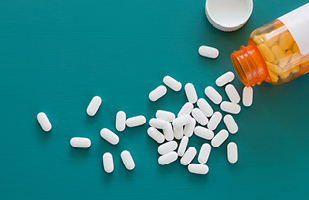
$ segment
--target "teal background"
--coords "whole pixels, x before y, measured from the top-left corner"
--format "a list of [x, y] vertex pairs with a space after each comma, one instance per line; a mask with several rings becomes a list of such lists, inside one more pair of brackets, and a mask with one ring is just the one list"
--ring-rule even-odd
[[[213, 28], [207, 20], [204, 13], [205, 1], [171, 0], [146, 1], [136, 0], [127, 1], [97, 0], [58, 0], [50, 1], [28, 0], [10, 0], [0, 2], [0, 111], [1, 144], [0, 149], [0, 200], [33, 199], [308, 199], [309, 157], [308, 111], [309, 81], [308, 74], [283, 85], [275, 86], [265, 83], [254, 88], [254, 102], [251, 108], [242, 108], [242, 112], [235, 117], [240, 131], [232, 136], [220, 147], [212, 150], [208, 163], [210, 170], [205, 176], [191, 174], [178, 162], [165, 166], [158, 165], [157, 145], [146, 133], [148, 125], [127, 129], [119, 134], [120, 144], [112, 146], [100, 137], [99, 131], [105, 127], [115, 131], [115, 116], [117, 111], [124, 110], [128, 117], [144, 115], [148, 122], [159, 108], [177, 113], [186, 100], [183, 89], [177, 93], [169, 89], [166, 96], [154, 103], [148, 100], [148, 93], [162, 83], [163, 76], [169, 75], [184, 83], [191, 82], [195, 85], [199, 97], [204, 97], [204, 88], [209, 85], [215, 86], [214, 82], [217, 77], [229, 70], [234, 71], [230, 59], [231, 52], [247, 42], [247, 38], [253, 30], [308, 2], [304, 0], [255, 0], [252, 16], [246, 25], [236, 32], [224, 33]], [[240, 160], [234, 165], [228, 163], [226, 157], [226, 146], [229, 141], [237, 142]], [[200, 45], [214, 46], [220, 50], [220, 56], [214, 60], [199, 56], [197, 51]], [[76, 136], [91, 138], [92, 146], [88, 149], [73, 149], [69, 144], [70, 138]], [[136, 163], [135, 171], [127, 171], [120, 160], [120, 152], [126, 149], [130, 151]], [[86, 116], [87, 106], [94, 95], [102, 96], [103, 102], [95, 117]], [[52, 131], [46, 134], [36, 121], [36, 114], [42, 111], [47, 114], [53, 126]], [[105, 174], [102, 165], [102, 155], [109, 150], [114, 158], [115, 171], [111, 174]], [[188, 145], [198, 148], [206, 141], [193, 136]], [[240, 94], [243, 86], [237, 77], [233, 82]], [[227, 99], [223, 88], [216, 89]], [[222, 122], [216, 132], [225, 127]], [[218, 106], [211, 104], [215, 110], [219, 110]]]

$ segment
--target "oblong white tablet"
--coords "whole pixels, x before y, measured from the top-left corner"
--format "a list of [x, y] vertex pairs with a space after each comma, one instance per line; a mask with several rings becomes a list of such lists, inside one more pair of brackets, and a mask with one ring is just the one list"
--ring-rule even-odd
[[196, 126], [194, 129], [195, 136], [196, 134], [197, 136], [205, 139], [210, 140], [214, 137], [214, 133], [213, 131], [208, 129], [201, 126]]
[[196, 103], [197, 99], [197, 96], [195, 88], [193, 84], [192, 83], [188, 83], [186, 84], [184, 89], [185, 89], [186, 96], [189, 102], [194, 103]]
[[205, 164], [208, 160], [211, 150], [211, 146], [207, 143], [204, 143], [201, 147], [198, 157], [198, 162], [201, 164]]
[[243, 92], [243, 97], [242, 102], [243, 100], [243, 105], [247, 107], [251, 106], [253, 101], [253, 91], [252, 87], [244, 87]]
[[149, 125], [158, 129], [163, 129], [167, 127], [168, 122], [165, 121], [161, 119], [152, 118], [151, 120], [150, 118]]
[[175, 114], [171, 112], [162, 110], [157, 110], [156, 114], [156, 118], [164, 120], [168, 122], [172, 122], [175, 118]]
[[184, 136], [191, 137], [193, 134], [194, 128], [196, 124], [196, 120], [193, 118], [191, 118], [191, 122], [190, 123], [185, 125], [184, 128], [183, 132]]
[[122, 150], [121, 157], [122, 161], [125, 166], [128, 170], [133, 170], [135, 168], [135, 164], [133, 159], [129, 151], [125, 150], [123, 152]]
[[171, 152], [163, 155], [158, 158], [158, 162], [160, 165], [164, 165], [169, 164], [177, 160], [178, 156], [178, 154], [174, 151]]
[[72, 139], [71, 137], [70, 144], [71, 146], [77, 148], [89, 148], [91, 146], [91, 142], [90, 139], [82, 137], [73, 137]]
[[196, 121], [200, 124], [204, 126], [205, 125], [208, 123], [208, 119], [207, 118], [201, 110], [197, 108], [194, 108], [192, 111], [192, 115]]
[[204, 90], [206, 96], [215, 104], [220, 104], [222, 100], [222, 97], [213, 87], [209, 86], [205, 88], [205, 92]]
[[147, 134], [158, 143], [160, 144], [164, 142], [165, 138], [163, 134], [155, 128], [153, 127], [149, 127], [147, 130]]
[[192, 103], [190, 102], [185, 103], [184, 105], [179, 112], [177, 116], [179, 117], [183, 115], [189, 115], [193, 109], [194, 107]]
[[189, 164], [188, 167], [188, 171], [191, 173], [204, 175], [208, 173], [209, 169], [209, 167], [207, 165], [203, 164]]
[[88, 115], [90, 116], [94, 116], [98, 110], [101, 104], [102, 100], [99, 96], [94, 96], [96, 97], [93, 97], [87, 108], [87, 110], [86, 110]]
[[227, 139], [229, 134], [227, 130], [222, 129], [222, 130], [217, 133], [211, 141], [211, 145], [214, 147], [218, 147]]
[[167, 127], [164, 129], [163, 130], [164, 136], [167, 141], [170, 141], [174, 139], [174, 134], [172, 125], [169, 123], [168, 123]]
[[178, 145], [176, 141], [169, 141], [171, 142], [167, 142], [163, 144], [158, 147], [158, 153], [162, 155], [166, 154], [175, 150], [176, 148], [177, 150]]
[[37, 119], [41, 127], [45, 132], [49, 132], [51, 130], [52, 126], [47, 116], [44, 112], [40, 112], [39, 114], [38, 112]]
[[198, 51], [201, 56], [209, 58], [213, 58], [213, 59], [218, 57], [219, 53], [218, 49], [215, 49], [217, 48], [202, 45], [202, 46], [199, 47]]
[[226, 93], [228, 97], [232, 103], [237, 103], [235, 104], [239, 103], [240, 99], [240, 97], [236, 89], [232, 84], [228, 84], [225, 88]]
[[116, 127], [117, 131], [121, 132], [124, 131], [126, 124], [126, 113], [122, 111], [118, 111], [120, 112], [117, 112], [116, 117]]
[[212, 108], [206, 100], [202, 98], [201, 98], [197, 101], [197, 105], [199, 109], [203, 112], [206, 117], [211, 117], [213, 113], [213, 109]]
[[103, 128], [100, 132], [101, 137], [110, 143], [114, 145], [118, 144], [119, 140], [119, 137], [114, 133], [108, 129], [107, 128]]
[[238, 130], [238, 126], [234, 119], [231, 115], [228, 114], [224, 116], [223, 120], [228, 130], [231, 134], [235, 134]]
[[221, 110], [226, 112], [234, 114], [238, 114], [241, 110], [241, 108], [238, 104], [226, 101], [223, 101], [220, 105]]
[[170, 76], [165, 76], [163, 79], [163, 83], [170, 88], [175, 91], [176, 91], [176, 92], [181, 90], [182, 86], [182, 84]]
[[195, 156], [197, 152], [195, 148], [193, 147], [189, 147], [185, 153], [184, 154], [180, 161], [181, 164], [183, 165], [187, 165], [191, 163]]
[[103, 165], [105, 172], [109, 173], [113, 172], [114, 168], [113, 158], [111, 153], [107, 152], [103, 155], [102, 159], [103, 157]]
[[126, 120], [126, 125], [129, 127], [134, 127], [142, 125], [146, 123], [146, 118], [144, 116], [140, 115], [141, 116], [137, 116], [129, 118]]
[[232, 164], [236, 163], [238, 159], [238, 152], [236, 143], [232, 142], [230, 142], [227, 147], [227, 155], [228, 161]]
[[167, 91], [167, 88], [163, 85], [158, 86], [156, 89], [155, 89], [149, 93], [149, 99], [154, 102], [154, 101], [158, 101], [157, 100], [165, 95]]
[[173, 126], [173, 131], [175, 139], [179, 140], [182, 139], [184, 131], [183, 126]]
[[173, 126], [174, 126], [178, 127], [183, 126], [190, 123], [191, 121], [191, 116], [187, 114], [185, 115], [183, 115], [179, 117], [174, 120], [173, 121]]
[[217, 79], [215, 83], [216, 83], [216, 85], [220, 87], [234, 80], [235, 75], [234, 74], [234, 73], [229, 71], [222, 75], [218, 78]]
[[222, 118], [222, 114], [219, 112], [215, 112], [210, 119], [207, 125], [207, 128], [211, 130], [215, 130], [220, 122]]
[[186, 136], [184, 136], [181, 141], [179, 145], [178, 151], [177, 152], [179, 156], [183, 156], [183, 155], [186, 150], [188, 144], [189, 138]]

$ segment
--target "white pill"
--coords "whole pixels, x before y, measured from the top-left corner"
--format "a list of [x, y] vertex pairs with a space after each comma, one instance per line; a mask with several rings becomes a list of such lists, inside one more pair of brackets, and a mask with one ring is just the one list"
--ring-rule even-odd
[[239, 103], [240, 99], [240, 97], [236, 89], [232, 84], [228, 84], [225, 88], [226, 93], [228, 97], [232, 103], [237, 103], [235, 104]]
[[206, 46], [200, 46], [198, 50], [199, 54], [202, 56], [209, 58], [213, 58], [213, 59], [218, 57], [219, 53], [218, 49], [212, 47]]
[[238, 104], [226, 101], [223, 101], [220, 105], [221, 110], [232, 114], [237, 114], [241, 111], [241, 107]]
[[207, 143], [204, 143], [201, 147], [198, 157], [198, 162], [201, 164], [205, 164], [208, 160], [211, 150], [211, 146]]
[[161, 85], [159, 86], [155, 89], [149, 93], [149, 99], [154, 102], [154, 101], [158, 101], [157, 100], [165, 95], [167, 91], [167, 88], [165, 86]]
[[222, 100], [222, 97], [221, 96], [213, 87], [209, 86], [205, 88], [205, 92], [204, 90], [206, 96], [215, 104], [220, 104]]
[[135, 168], [135, 164], [133, 159], [129, 151], [125, 150], [123, 152], [122, 150], [121, 157], [122, 161], [125, 166], [128, 170], [133, 170]]
[[238, 152], [236, 143], [232, 142], [230, 142], [227, 147], [227, 155], [228, 161], [232, 164], [236, 163], [238, 159]]
[[164, 129], [163, 130], [164, 136], [167, 141], [170, 141], [174, 139], [174, 134], [172, 125], [169, 123], [168, 123], [167, 127]]
[[176, 91], [176, 92], [181, 90], [182, 84], [173, 78], [169, 76], [165, 76], [163, 79], [163, 83], [170, 88], [175, 91]]
[[206, 117], [211, 117], [213, 113], [213, 109], [212, 108], [206, 100], [202, 98], [201, 98], [197, 101], [197, 105], [199, 109], [203, 112]]
[[165, 138], [163, 134], [155, 128], [153, 127], [149, 127], [147, 131], [147, 134], [158, 143], [160, 144], [164, 142]]
[[160, 165], [164, 165], [169, 164], [177, 160], [178, 156], [178, 154], [174, 151], [171, 152], [163, 155], [158, 158], [158, 162]]
[[194, 103], [196, 103], [197, 99], [197, 96], [195, 88], [193, 84], [192, 83], [188, 83], [186, 84], [184, 89], [185, 89], [186, 96], [189, 102]]
[[201, 126], [197, 126], [196, 128], [195, 126], [194, 132], [196, 136], [197, 134], [197, 136], [205, 139], [210, 140], [214, 137], [214, 133], [213, 131]]
[[89, 148], [91, 146], [91, 142], [90, 139], [81, 137], [73, 137], [72, 139], [71, 137], [70, 144], [71, 146], [77, 148]]
[[188, 144], [189, 138], [185, 136], [184, 136], [181, 141], [179, 145], [178, 152], [177, 152], [179, 156], [183, 156], [183, 155], [186, 150]]
[[217, 133], [211, 141], [211, 145], [214, 147], [218, 147], [227, 139], [229, 134], [227, 130], [222, 129], [222, 130]]
[[158, 110], [156, 113], [156, 118], [164, 120], [168, 122], [172, 122], [175, 118], [175, 114], [171, 112], [162, 110]]
[[126, 124], [126, 116], [125, 112], [121, 111], [119, 111], [118, 113], [117, 111], [116, 118], [116, 128], [119, 132], [124, 131]]
[[168, 122], [165, 121], [160, 119], [153, 118], [153, 120], [152, 118], [149, 122], [149, 125], [158, 129], [163, 129], [167, 127]]
[[194, 107], [192, 103], [190, 102], [185, 103], [184, 105], [179, 112], [177, 116], [179, 117], [183, 115], [189, 115], [193, 109]]
[[137, 116], [129, 118], [126, 120], [126, 125], [129, 127], [134, 127], [142, 125], [146, 123], [146, 118], [144, 116], [140, 115], [141, 116]]
[[183, 115], [179, 117], [174, 120], [173, 121], [173, 126], [174, 126], [178, 127], [183, 126], [191, 122], [191, 116], [187, 114], [185, 115]]
[[191, 173], [204, 175], [208, 173], [209, 169], [209, 167], [207, 165], [203, 164], [189, 164], [188, 167], [188, 171]]
[[190, 147], [184, 154], [180, 161], [181, 164], [183, 165], [187, 165], [191, 163], [195, 156], [197, 152], [195, 148], [194, 147]]
[[243, 92], [243, 105], [247, 107], [251, 106], [253, 101], [253, 91], [252, 87], [244, 87]]
[[196, 125], [196, 120], [193, 118], [191, 118], [191, 122], [190, 123], [185, 125], [184, 127], [184, 131], [183, 132], [184, 136], [191, 137], [193, 133], [195, 125]]
[[40, 112], [39, 114], [38, 112], [37, 119], [42, 129], [46, 132], [50, 131], [52, 127], [52, 126], [46, 114], [42, 112]]
[[101, 137], [110, 143], [114, 145], [118, 144], [119, 140], [119, 137], [114, 133], [108, 129], [107, 128], [103, 128], [100, 132]]
[[162, 155], [166, 154], [175, 150], [176, 148], [177, 150], [178, 145], [176, 141], [172, 141], [165, 143], [159, 146], [158, 149], [158, 153]]
[[225, 115], [225, 118], [224, 116], [223, 120], [228, 130], [231, 134], [235, 134], [238, 130], [238, 126], [234, 119], [231, 115], [227, 114], [229, 115]]
[[215, 112], [210, 119], [207, 125], [207, 128], [211, 130], [215, 130], [219, 124], [222, 118], [222, 114], [219, 112]]
[[101, 104], [102, 100], [99, 96], [94, 96], [96, 97], [93, 97], [87, 108], [87, 110], [86, 110], [88, 115], [90, 116], [94, 116], [98, 110]]
[[192, 111], [192, 115], [197, 122], [202, 125], [206, 125], [208, 123], [208, 119], [207, 118], [200, 109], [196, 108], [195, 107]]
[[103, 155], [102, 159], [103, 157], [103, 165], [105, 172], [109, 173], [113, 172], [114, 168], [113, 158], [111, 153], [107, 152]]
[[235, 75], [234, 74], [234, 73], [229, 71], [222, 75], [215, 81], [216, 85], [220, 87], [234, 80]]
[[183, 135], [184, 131], [183, 126], [173, 126], [173, 131], [175, 139], [179, 140], [182, 139], [182, 138], [184, 134]]

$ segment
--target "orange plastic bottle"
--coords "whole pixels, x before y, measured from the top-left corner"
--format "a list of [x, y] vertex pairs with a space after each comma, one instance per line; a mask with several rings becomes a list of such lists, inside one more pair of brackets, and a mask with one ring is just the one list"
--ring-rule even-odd
[[308, 72], [309, 70], [309, 27], [308, 23], [309, 19], [309, 3], [253, 31], [248, 38], [248, 46], [240, 46], [240, 50], [234, 51], [231, 55], [232, 62], [239, 77], [245, 86], [253, 86], [256, 84], [260, 84], [264, 81], [277, 85], [290, 81]]

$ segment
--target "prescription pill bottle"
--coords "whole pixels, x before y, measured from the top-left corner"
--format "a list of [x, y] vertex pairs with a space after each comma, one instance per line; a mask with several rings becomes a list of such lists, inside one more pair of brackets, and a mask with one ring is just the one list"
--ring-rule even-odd
[[308, 72], [309, 70], [309, 3], [273, 21], [258, 28], [251, 33], [248, 39], [248, 44], [246, 47], [242, 45], [238, 51], [234, 51], [231, 55], [232, 62], [237, 73], [241, 81], [247, 86], [253, 86], [256, 84], [260, 84], [264, 81], [277, 85], [290, 81]]

